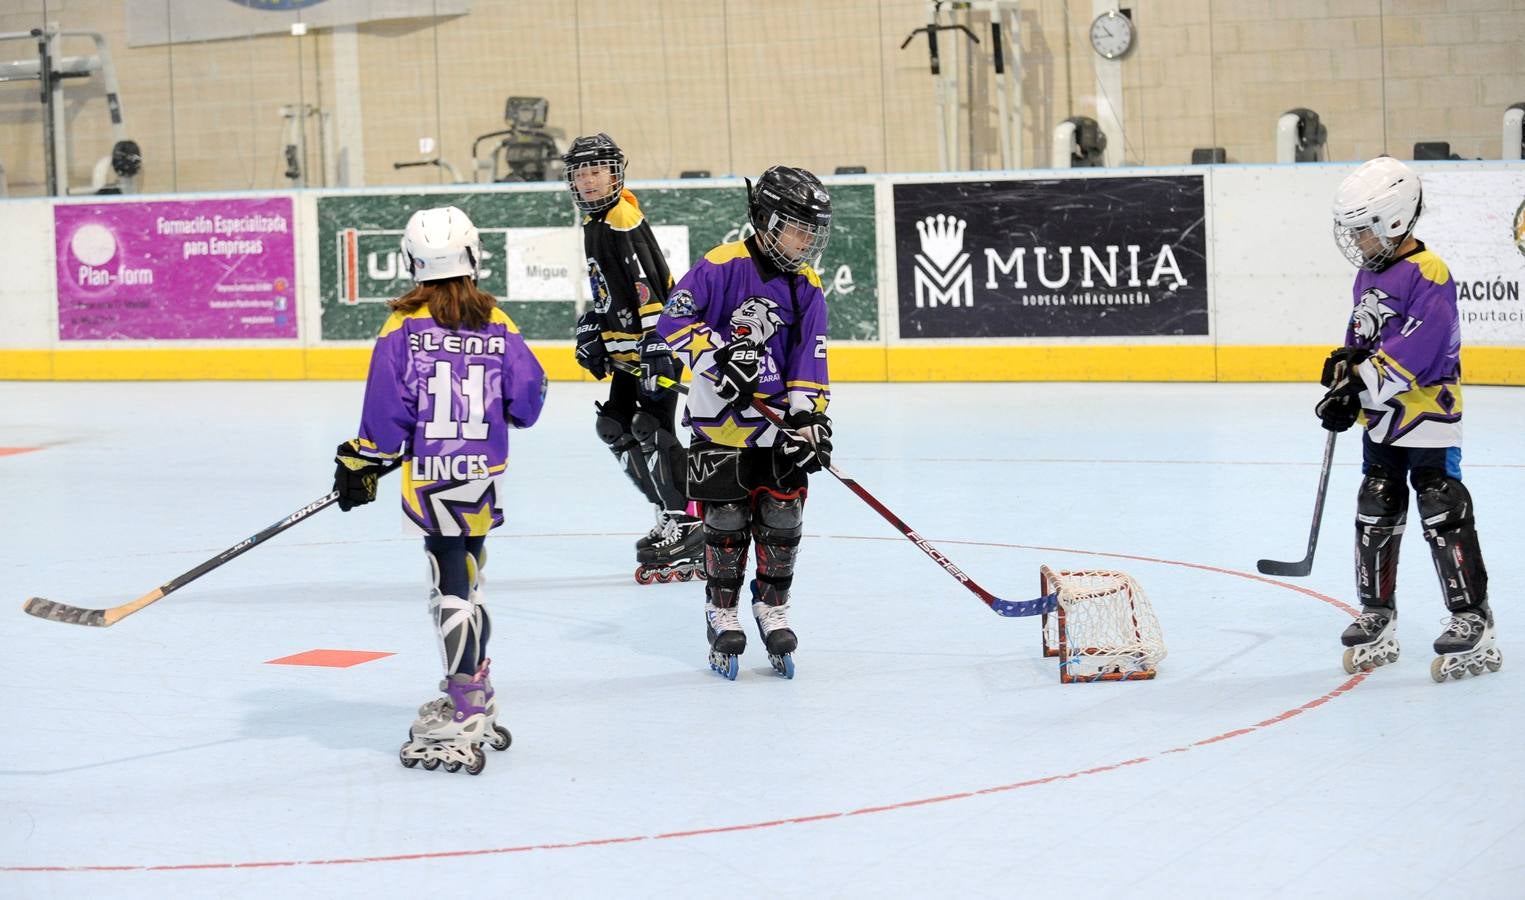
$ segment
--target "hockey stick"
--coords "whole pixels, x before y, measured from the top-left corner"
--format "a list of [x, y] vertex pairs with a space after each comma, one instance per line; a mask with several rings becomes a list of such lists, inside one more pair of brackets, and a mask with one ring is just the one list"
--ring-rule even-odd
[[[282, 520], [243, 540], [214, 557], [131, 602], [104, 609], [88, 609], [35, 597], [28, 599], [24, 605], [25, 612], [36, 617], [63, 623], [101, 627], [107, 627], [149, 605], [292, 527], [338, 501], [339, 493], [335, 491], [300, 508]], [[382, 477], [399, 466], [393, 463], [381, 472]]]
[[[1057, 606], [1057, 594], [1047, 595], [1030, 600], [1012, 601], [997, 597], [979, 585], [938, 549], [915, 531], [856, 481], [833, 465], [827, 465], [826, 470], [898, 530], [945, 571], [978, 597], [994, 612], [1004, 617], [1025, 617], [1052, 612]], [[778, 411], [754, 395], [751, 405], [782, 431], [793, 433], [787, 426]], [[658, 385], [686, 394], [690, 392], [688, 387], [680, 382], [659, 376]], [[639, 377], [639, 368], [630, 363], [616, 362], [616, 367], [629, 374]]]
[[1334, 449], [1338, 433], [1331, 431], [1326, 440], [1318, 488], [1314, 506], [1311, 529], [1305, 557], [1298, 561], [1281, 561], [1266, 559], [1258, 560], [1257, 567], [1260, 573], [1270, 575], [1292, 577], [1306, 577], [1311, 571], [1320, 529], [1321, 521], [1331, 468]]

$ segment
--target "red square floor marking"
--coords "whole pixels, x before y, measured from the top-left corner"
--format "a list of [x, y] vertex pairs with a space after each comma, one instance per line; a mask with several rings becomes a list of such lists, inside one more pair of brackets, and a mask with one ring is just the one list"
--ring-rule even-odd
[[0, 456], [12, 455], [35, 451], [40, 448], [32, 447], [0, 447]]
[[330, 667], [350, 667], [396, 654], [389, 652], [321, 649], [315, 649], [267, 661], [267, 664]]

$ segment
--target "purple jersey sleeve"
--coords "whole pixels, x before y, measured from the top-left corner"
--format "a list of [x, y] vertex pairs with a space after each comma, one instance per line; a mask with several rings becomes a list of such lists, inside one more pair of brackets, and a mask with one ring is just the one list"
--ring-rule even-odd
[[823, 292], [814, 279], [809, 279], [809, 289], [803, 292], [799, 317], [795, 325], [795, 333], [785, 353], [784, 368], [785, 385], [790, 410], [825, 411], [830, 396], [827, 356], [828, 314]]

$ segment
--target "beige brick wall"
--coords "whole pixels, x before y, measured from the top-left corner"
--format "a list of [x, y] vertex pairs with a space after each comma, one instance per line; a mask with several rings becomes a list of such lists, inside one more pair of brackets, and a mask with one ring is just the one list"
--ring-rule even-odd
[[[551, 126], [564, 141], [577, 134], [605, 130], [628, 150], [631, 178], [673, 177], [686, 168], [748, 175], [781, 160], [827, 172], [841, 165], [865, 165], [872, 171], [926, 171], [938, 168], [936, 100], [923, 36], [902, 50], [900, 42], [927, 19], [923, 0], [475, 0], [467, 16], [382, 22], [358, 28], [360, 106], [368, 185], [399, 185], [442, 180], [436, 170], [392, 168], [394, 162], [419, 158], [418, 140], [428, 136], [469, 176], [471, 139], [504, 126], [503, 103], [512, 93], [548, 97]], [[1525, 95], [1525, 0], [1132, 0], [1138, 36], [1135, 50], [1121, 61], [1124, 158], [1131, 165], [1184, 164], [1194, 147], [1223, 146], [1234, 162], [1273, 162], [1276, 118], [1289, 107], [1311, 106], [1328, 126], [1331, 159], [1360, 159], [1385, 151], [1406, 159], [1417, 141], [1447, 140], [1462, 157], [1497, 157], [1502, 110]], [[126, 48], [125, 3], [107, 0], [0, 1], [0, 32], [25, 31], [47, 20], [106, 33], [118, 68], [130, 133], [145, 147], [147, 191], [283, 188], [281, 106], [303, 102], [334, 106], [332, 37], [318, 30], [301, 39], [280, 35], [166, 47]], [[1071, 0], [1026, 0], [1017, 35], [1022, 68], [1020, 144], [1026, 166], [1047, 164], [1052, 127], [1068, 115], [1096, 115], [1097, 77], [1087, 36], [1093, 4]], [[0, 158], [14, 196], [42, 193], [41, 108], [34, 83], [0, 83]], [[71, 81], [66, 89], [73, 181], [82, 183], [111, 142], [100, 86]], [[999, 163], [993, 75], [985, 64], [973, 66], [974, 110], [961, 93], [956, 118], [964, 139], [958, 163], [992, 168]], [[963, 72], [969, 58], [960, 36], [943, 33], [944, 67]], [[0, 62], [34, 57], [30, 41], [0, 42]], [[976, 15], [965, 20], [988, 45], [988, 22]], [[321, 178], [315, 145], [307, 164], [314, 183]], [[87, 52], [81, 41], [64, 52]]]

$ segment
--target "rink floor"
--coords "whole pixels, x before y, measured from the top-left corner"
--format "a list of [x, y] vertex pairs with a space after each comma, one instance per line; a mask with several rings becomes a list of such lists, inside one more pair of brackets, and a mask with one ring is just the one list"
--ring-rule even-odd
[[[395, 752], [439, 676], [421, 542], [404, 534], [393, 483], [378, 503], [346, 515], [330, 509], [109, 629], [41, 622], [19, 609], [29, 595], [100, 608], [132, 600], [329, 491], [333, 446], [354, 433], [359, 383], [0, 383], [0, 486], [9, 502], [0, 549], [0, 703], [9, 739], [0, 744], [0, 895], [7, 898], [146, 897], [1023, 897], [1027, 896], [1525, 898], [1525, 656], [1522, 564], [1525, 390], [1468, 387], [1465, 475], [1475, 499], [1505, 663], [1499, 674], [1435, 685], [1428, 666], [1445, 611], [1418, 526], [1407, 535], [1399, 582], [1401, 660], [1369, 675], [1345, 675], [1337, 635], [1349, 620], [1351, 532], [1360, 438], [1341, 439], [1320, 550], [1310, 578], [1277, 580], [1255, 574], [1257, 557], [1299, 558], [1305, 545], [1324, 434], [1310, 412], [1318, 389], [1291, 385], [839, 385], [833, 397], [838, 464], [979, 582], [1007, 600], [1037, 596], [1039, 566], [1120, 568], [1137, 578], [1156, 606], [1170, 652], [1153, 683], [1060, 685], [1055, 663], [1040, 656], [1037, 619], [1000, 619], [828, 475], [813, 479], [792, 612], [801, 643], [793, 682], [773, 676], [754, 633], [736, 683], [706, 668], [700, 583], [636, 586], [631, 544], [651, 519], [592, 430], [593, 384], [554, 383], [542, 424], [513, 436], [508, 525], [489, 538], [494, 677], [514, 743], [477, 777], [402, 768]], [[372, 656], [347, 667], [273, 662], [318, 649]]]

